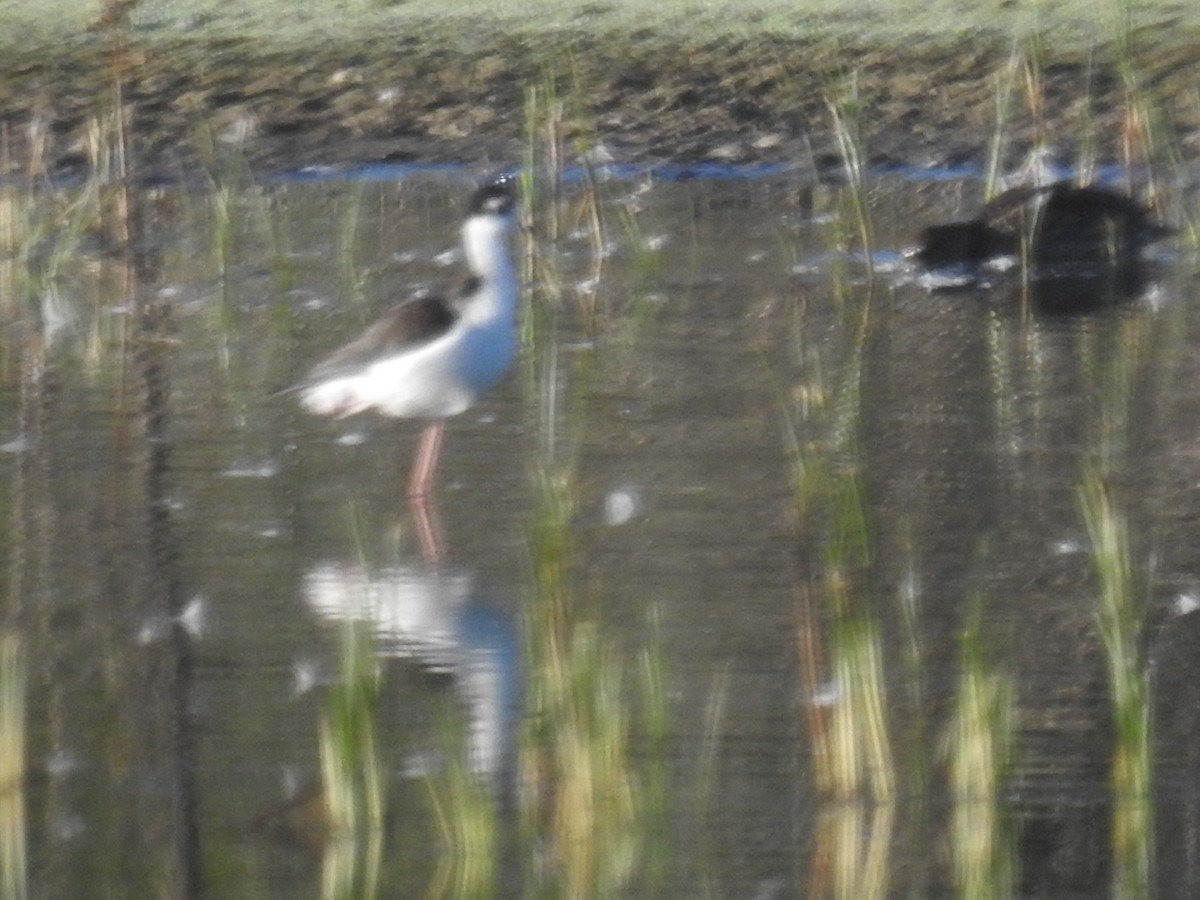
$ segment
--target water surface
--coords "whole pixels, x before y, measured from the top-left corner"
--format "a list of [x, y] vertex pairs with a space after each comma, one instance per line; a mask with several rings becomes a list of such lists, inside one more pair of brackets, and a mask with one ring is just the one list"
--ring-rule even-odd
[[[1015, 764], [1001, 797], [1020, 895], [1095, 897], [1113, 884], [1113, 722], [1105, 657], [1096, 624], [1098, 587], [1077, 491], [1088, 471], [1103, 471], [1128, 522], [1145, 605], [1144, 655], [1155, 668], [1155, 875], [1168, 895], [1196, 892], [1185, 836], [1197, 813], [1194, 623], [1200, 568], [1196, 547], [1199, 307], [1185, 254], [1164, 252], [1147, 295], [1090, 316], [1039, 317], [1008, 292], [930, 294], [903, 272], [897, 255], [917, 223], [956, 213], [978, 184], [880, 178], [870, 186], [878, 252], [872, 278], [836, 191], [778, 174], [744, 181], [625, 179], [602, 185], [603, 236], [593, 243], [573, 184], [560, 210], [562, 238], [540, 243], [530, 291], [534, 341], [503, 386], [449, 425], [435, 508], [447, 550], [441, 570], [425, 565], [404, 487], [419, 425], [367, 417], [332, 422], [305, 415], [279, 390], [397, 299], [457, 275], [455, 229], [470, 182], [454, 174], [381, 182], [282, 183], [234, 190], [230, 231], [222, 232], [211, 191], [169, 189], [146, 198], [159, 258], [140, 288], [147, 314], [136, 315], [128, 271], [85, 241], [31, 295], [11, 263], [4, 271], [8, 326], [0, 350], [8, 520], [8, 618], [29, 659], [28, 885], [40, 895], [136, 894], [167, 878], [204, 883], [212, 896], [323, 897], [331, 844], [322, 822], [317, 734], [348, 618], [372, 622], [382, 675], [378, 733], [388, 787], [382, 894], [407, 897], [430, 890], [448, 853], [428, 796], [449, 764], [448, 733], [465, 728], [475, 777], [490, 785], [510, 833], [521, 798], [514, 743], [526, 712], [536, 479], [550, 467], [572, 470], [571, 577], [574, 614], [614, 643], [630, 695], [641, 652], [660, 655], [667, 676], [667, 834], [639, 848], [625, 887], [631, 896], [876, 896], [954, 892], [947, 740], [968, 626], [982, 633], [996, 669], [1015, 679]], [[844, 865], [858, 850], [828, 836], [847, 805], [822, 799], [814, 773], [809, 712], [841, 696], [831, 674], [810, 685], [801, 667], [803, 597], [821, 597], [831, 522], [800, 519], [794, 494], [795, 442], [839, 472], [858, 475], [871, 541], [857, 596], [880, 631], [889, 736], [900, 784], [894, 807], [853, 805], [886, 858], [875, 883], [849, 885]], [[501, 894], [533, 882], [533, 851], [504, 844]], [[814, 611], [822, 642], [835, 615], [819, 603]], [[650, 764], [634, 733], [633, 771]]]

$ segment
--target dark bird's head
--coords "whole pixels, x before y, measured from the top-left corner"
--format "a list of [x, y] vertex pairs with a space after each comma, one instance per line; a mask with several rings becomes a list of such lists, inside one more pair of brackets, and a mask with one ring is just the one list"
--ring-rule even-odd
[[1012, 236], [997, 230], [978, 220], [970, 220], [926, 227], [920, 234], [917, 248], [912, 255], [924, 270], [933, 270], [953, 268], [976, 268], [999, 256], [1015, 253], [1017, 249]]

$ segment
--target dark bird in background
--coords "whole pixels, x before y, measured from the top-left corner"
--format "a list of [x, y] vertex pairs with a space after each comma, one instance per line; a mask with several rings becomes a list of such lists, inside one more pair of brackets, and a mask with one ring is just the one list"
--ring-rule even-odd
[[927, 271], [956, 269], [967, 274], [975, 273], [1004, 256], [1024, 256], [1033, 267], [1035, 276], [1103, 274], [1136, 265], [1143, 248], [1174, 233], [1173, 229], [1157, 221], [1151, 210], [1127, 196], [1097, 185], [1077, 186], [1065, 180], [1045, 185], [1018, 186], [1005, 191], [984, 205], [974, 219], [932, 226], [922, 231], [913, 257]]

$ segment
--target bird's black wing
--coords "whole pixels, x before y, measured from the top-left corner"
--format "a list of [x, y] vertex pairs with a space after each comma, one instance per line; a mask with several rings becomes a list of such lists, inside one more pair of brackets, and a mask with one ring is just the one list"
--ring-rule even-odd
[[1001, 192], [983, 205], [977, 218], [990, 227], [1015, 232], [1019, 232], [1025, 225], [1025, 218], [1035, 208], [1031, 205], [1037, 196], [1053, 192], [1058, 188], [1058, 183], [1051, 185], [1020, 185]]
[[415, 298], [395, 306], [374, 323], [359, 337], [336, 351], [312, 369], [303, 383], [309, 384], [354, 373], [375, 362], [390, 356], [400, 354], [429, 342], [446, 333], [458, 318], [458, 313], [439, 296], [428, 296]]

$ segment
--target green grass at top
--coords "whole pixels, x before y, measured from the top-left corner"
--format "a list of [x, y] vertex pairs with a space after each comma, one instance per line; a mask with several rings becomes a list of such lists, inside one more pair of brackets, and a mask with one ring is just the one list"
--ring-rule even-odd
[[[464, 35], [478, 35], [496, 29], [512, 33], [549, 33], [569, 29], [605, 32], [647, 28], [693, 38], [770, 33], [793, 37], [812, 36], [884, 41], [920, 35], [935, 37], [982, 30], [1017, 33], [1032, 31], [1057, 36], [1063, 41], [1089, 43], [1109, 37], [1123, 18], [1138, 26], [1172, 23], [1190, 28], [1200, 25], [1200, 4], [1190, 0], [981, 0], [660, 0], [650, 5], [644, 0], [195, 0], [142, 0], [133, 10], [134, 37], [153, 38], [177, 36], [195, 39], [244, 37], [282, 44], [351, 40], [357, 36], [411, 28], [415, 23], [433, 21], [461, 23]], [[0, 0], [0, 44], [55, 42], [82, 33], [101, 8], [101, 0]]]

